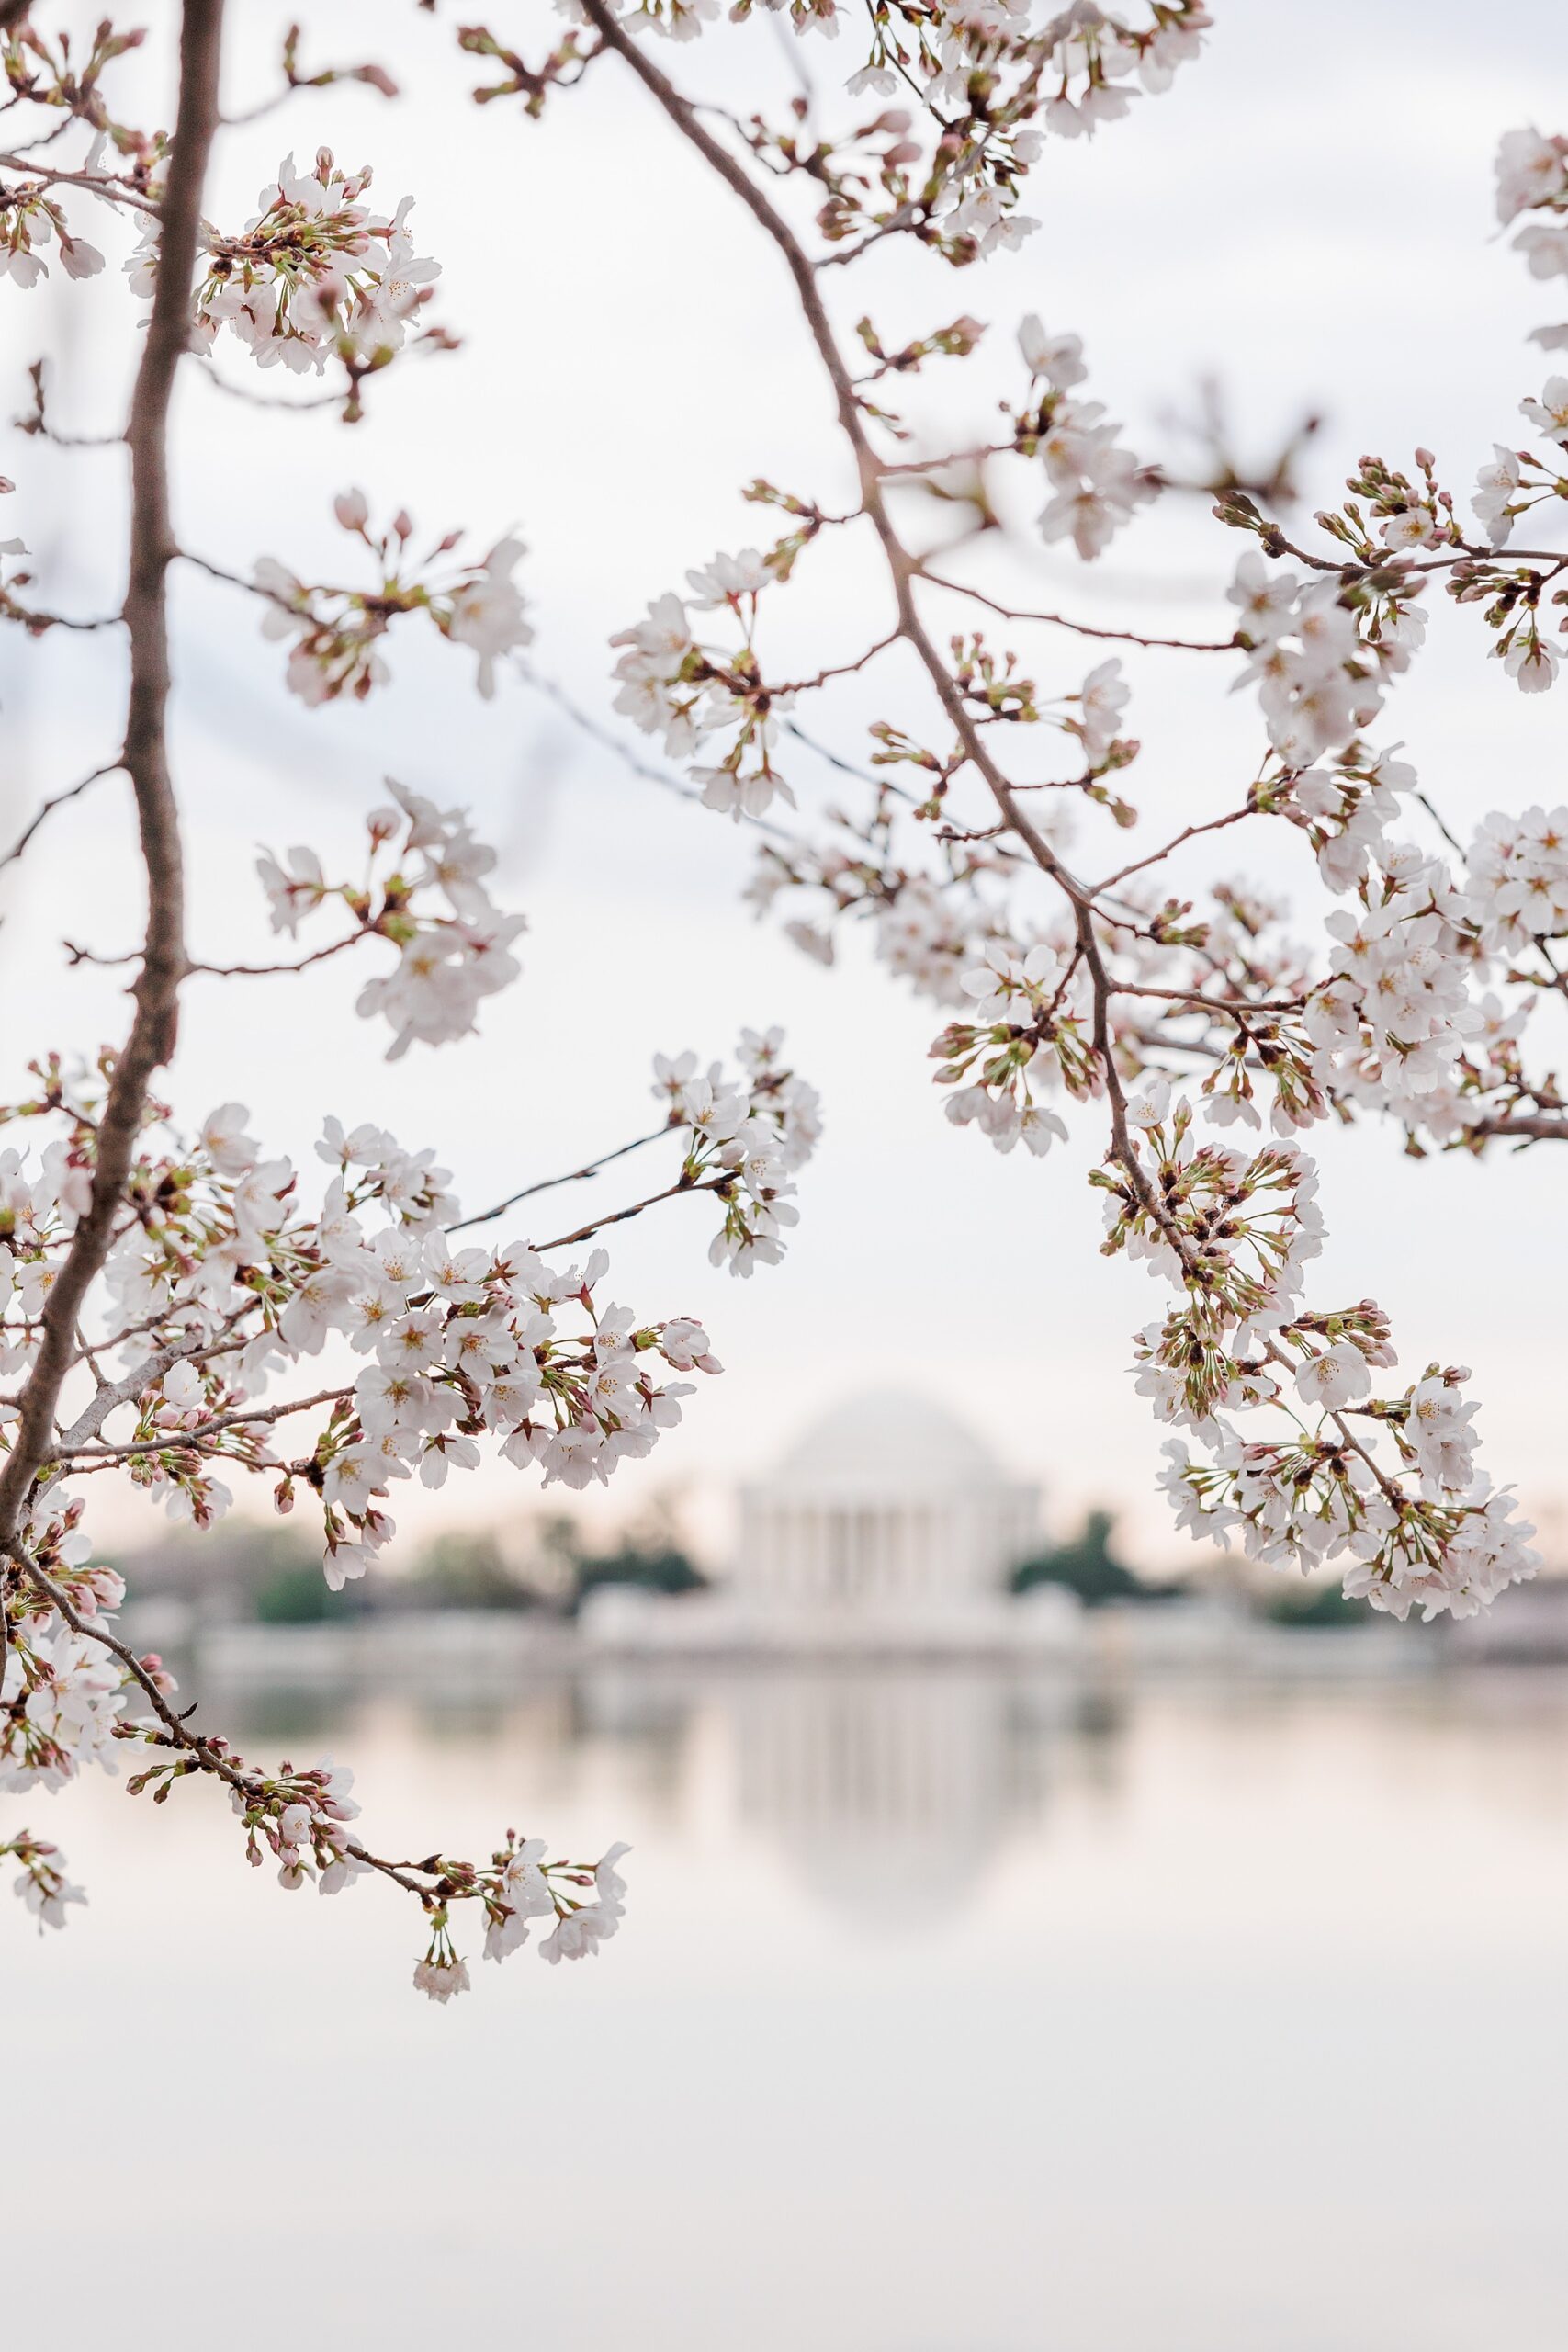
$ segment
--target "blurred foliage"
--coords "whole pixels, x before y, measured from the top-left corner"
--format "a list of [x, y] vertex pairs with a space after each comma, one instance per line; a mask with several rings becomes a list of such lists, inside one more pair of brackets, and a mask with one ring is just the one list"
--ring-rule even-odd
[[506, 1559], [492, 1532], [469, 1533], [453, 1532], [436, 1538], [423, 1548], [413, 1569], [397, 1580], [394, 1606], [410, 1608], [516, 1611], [536, 1609], [543, 1605], [541, 1594], [526, 1576]]
[[495, 1531], [453, 1532], [426, 1544], [410, 1571], [366, 1587], [372, 1606], [402, 1610], [547, 1611], [574, 1616], [589, 1591], [604, 1585], [622, 1584], [671, 1596], [704, 1588], [706, 1582], [682, 1545], [668, 1510], [657, 1504], [609, 1550], [588, 1549], [577, 1521], [561, 1512], [529, 1525], [525, 1548], [511, 1548]]
[[1268, 1622], [1290, 1628], [1327, 1628], [1364, 1625], [1370, 1613], [1364, 1602], [1348, 1600], [1337, 1583], [1313, 1585], [1303, 1581], [1270, 1593], [1258, 1603], [1258, 1612]]
[[607, 1585], [619, 1585], [671, 1597], [705, 1589], [708, 1583], [683, 1548], [669, 1506], [655, 1500], [612, 1550], [594, 1552], [581, 1549], [576, 1529], [569, 1520], [554, 1522], [566, 1572], [566, 1607], [574, 1615], [591, 1591]]
[[1089, 1513], [1079, 1534], [1067, 1543], [1042, 1552], [1015, 1566], [1009, 1579], [1009, 1589], [1017, 1596], [1043, 1584], [1066, 1587], [1091, 1609], [1112, 1601], [1162, 1602], [1171, 1597], [1171, 1589], [1147, 1585], [1113, 1555], [1110, 1544], [1114, 1523], [1111, 1513], [1100, 1509]]
[[571, 1606], [574, 1613], [591, 1591], [604, 1585], [627, 1585], [648, 1591], [672, 1596], [705, 1589], [707, 1581], [683, 1551], [672, 1546], [646, 1547], [630, 1539], [612, 1552], [582, 1557]]
[[299, 1624], [335, 1621], [365, 1613], [365, 1606], [349, 1585], [336, 1592], [327, 1585], [320, 1561], [314, 1557], [277, 1566], [256, 1586], [253, 1597], [253, 1613], [258, 1622], [269, 1624]]
[[182, 1529], [110, 1562], [126, 1573], [138, 1597], [166, 1596], [187, 1601], [201, 1623], [252, 1621], [280, 1625], [333, 1622], [389, 1611], [547, 1611], [573, 1616], [590, 1590], [615, 1583], [671, 1596], [705, 1589], [707, 1582], [684, 1547], [671, 1507], [657, 1501], [607, 1549], [590, 1549], [576, 1521], [562, 1512], [493, 1531], [454, 1531], [429, 1541], [406, 1569], [391, 1565], [333, 1593], [323, 1578], [320, 1547], [290, 1521], [231, 1520], [215, 1537], [196, 1538]]

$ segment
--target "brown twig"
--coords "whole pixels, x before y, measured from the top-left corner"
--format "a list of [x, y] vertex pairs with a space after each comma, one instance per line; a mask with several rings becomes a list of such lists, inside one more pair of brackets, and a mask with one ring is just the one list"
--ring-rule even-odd
[[267, 1406], [239, 1408], [212, 1418], [190, 1429], [165, 1429], [143, 1439], [118, 1445], [90, 1443], [71, 1447], [62, 1444], [59, 1459], [79, 1463], [94, 1463], [134, 1458], [151, 1453], [201, 1449], [207, 1440], [234, 1428], [268, 1426], [326, 1403], [339, 1403], [353, 1394], [352, 1388], [340, 1387]]
[[734, 1186], [736, 1178], [733, 1170], [726, 1170], [717, 1177], [701, 1182], [681, 1181], [619, 1210], [604, 1215], [573, 1231], [549, 1240], [530, 1244], [535, 1250], [543, 1252], [571, 1246], [588, 1239], [603, 1228], [626, 1220], [664, 1201], [680, 1195], [727, 1191]]
[[525, 1199], [546, 1190], [589, 1179], [614, 1162], [671, 1132], [673, 1122], [667, 1121], [658, 1129], [615, 1148], [578, 1169], [526, 1185], [487, 1210], [458, 1220], [446, 1229], [449, 1232], [457, 1232], [494, 1220]]
[[978, 603], [1005, 620], [1017, 622], [1047, 624], [1063, 628], [1079, 635], [1105, 640], [1130, 642], [1145, 648], [1196, 651], [1225, 651], [1237, 650], [1238, 640], [1235, 636], [1225, 640], [1196, 640], [1148, 636], [1134, 631], [1089, 624], [1054, 612], [1012, 609], [977, 590], [931, 571], [922, 563], [919, 575], [931, 585]]
[[119, 772], [125, 763], [118, 759], [96, 768], [72, 786], [65, 788], [44, 802], [30, 820], [9, 850], [0, 856], [0, 869], [18, 860], [36, 833], [54, 810], [74, 800], [103, 777]]

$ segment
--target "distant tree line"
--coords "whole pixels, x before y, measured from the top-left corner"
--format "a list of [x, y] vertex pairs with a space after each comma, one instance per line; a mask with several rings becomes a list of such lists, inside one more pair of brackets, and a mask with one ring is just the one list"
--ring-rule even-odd
[[[1103, 1509], [1089, 1510], [1078, 1533], [1064, 1544], [1047, 1548], [1018, 1564], [1009, 1578], [1009, 1589], [1017, 1596], [1046, 1585], [1067, 1589], [1090, 1609], [1113, 1603], [1162, 1604], [1189, 1594], [1192, 1588], [1185, 1582], [1151, 1584], [1127, 1566], [1112, 1549], [1113, 1516]], [[1357, 1604], [1347, 1600], [1337, 1584], [1322, 1585], [1293, 1577], [1263, 1593], [1248, 1590], [1248, 1602], [1255, 1613], [1287, 1627], [1329, 1627], [1359, 1622], [1361, 1613]]]

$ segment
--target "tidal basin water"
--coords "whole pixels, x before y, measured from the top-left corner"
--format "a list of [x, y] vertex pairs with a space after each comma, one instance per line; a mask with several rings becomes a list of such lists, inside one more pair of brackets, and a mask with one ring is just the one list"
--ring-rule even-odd
[[390, 1888], [289, 1895], [243, 1862], [235, 1823], [213, 1791], [185, 1784], [158, 1812], [108, 1782], [4, 1809], [61, 1840], [92, 1905], [44, 1942], [4, 1903], [6, 2305], [18, 2342], [278, 2352], [555, 2343], [604, 2352], [1558, 2352], [1567, 2339], [1568, 1676], [1502, 1669], [1402, 1680], [1077, 1682], [958, 1670], [678, 1672], [666, 1667], [539, 1683], [483, 1712], [418, 1695], [203, 1695], [255, 1755], [353, 1758], [370, 1841], [483, 1851], [509, 1821], [585, 1855], [629, 1838], [627, 1921], [600, 1959], [550, 1971], [525, 1949], [443, 2011], [411, 1991], [418, 1922]]

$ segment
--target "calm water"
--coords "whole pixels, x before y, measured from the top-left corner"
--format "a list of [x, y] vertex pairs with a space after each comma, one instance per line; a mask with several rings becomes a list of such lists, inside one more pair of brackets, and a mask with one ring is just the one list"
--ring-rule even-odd
[[4, 1904], [6, 2303], [22, 2340], [269, 2352], [554, 2341], [601, 2352], [1559, 2352], [1568, 2335], [1562, 2094], [1568, 2063], [1568, 1678], [1517, 1673], [1388, 1687], [1148, 1685], [1095, 1690], [968, 1673], [606, 1675], [536, 1689], [485, 1714], [398, 1698], [214, 1702], [254, 1753], [352, 1757], [372, 1839], [483, 1849], [509, 1820], [592, 1854], [617, 1835], [635, 1841], [627, 1926], [598, 1962], [550, 1972], [525, 1950], [444, 2012], [412, 1994], [416, 1925], [389, 1889], [290, 1897], [243, 1864], [232, 1821], [213, 1792], [185, 1787], [157, 1814], [107, 1783], [26, 1814], [65, 1844], [93, 1906], [43, 1945]]

